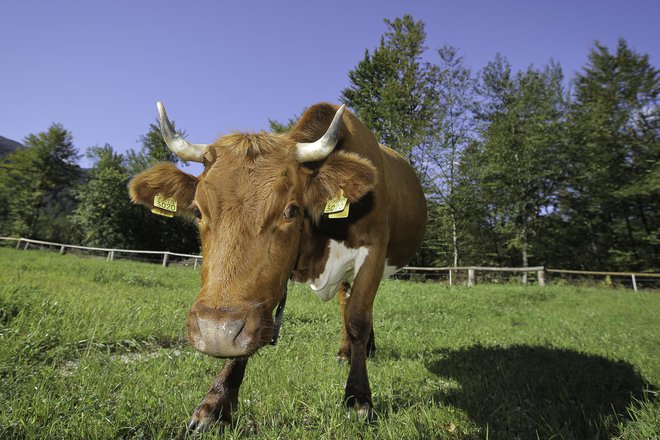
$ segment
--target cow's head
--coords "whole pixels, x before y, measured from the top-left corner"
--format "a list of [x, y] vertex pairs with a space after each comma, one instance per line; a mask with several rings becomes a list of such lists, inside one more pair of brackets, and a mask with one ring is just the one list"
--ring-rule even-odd
[[169, 148], [182, 159], [204, 163], [204, 171], [197, 177], [184, 173], [169, 163], [162, 163], [136, 176], [129, 185], [132, 201], [153, 208], [156, 195], [177, 201], [177, 214], [196, 215], [202, 243], [201, 289], [188, 315], [188, 336], [192, 345], [202, 352], [219, 357], [249, 356], [272, 339], [274, 323], [273, 311], [283, 296], [298, 255], [305, 218], [318, 222], [326, 203], [342, 190], [349, 203], [355, 203], [375, 187], [377, 176], [376, 169], [370, 160], [345, 150], [360, 151], [359, 143], [376, 143], [369, 130], [354, 130], [362, 124], [342, 108], [321, 103], [309, 109], [289, 134], [229, 134], [209, 145], [189, 143], [177, 135], [168, 119], [162, 104], [158, 103], [162, 135]]

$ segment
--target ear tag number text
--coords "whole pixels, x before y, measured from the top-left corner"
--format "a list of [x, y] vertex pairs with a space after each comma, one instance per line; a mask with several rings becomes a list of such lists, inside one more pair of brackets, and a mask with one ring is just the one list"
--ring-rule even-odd
[[160, 215], [171, 218], [177, 210], [177, 204], [176, 199], [172, 198], [167, 198], [161, 194], [156, 194], [153, 201], [154, 208], [150, 211], [155, 214]]
[[346, 197], [344, 196], [343, 189], [340, 188], [339, 195], [327, 201], [324, 210], [324, 214], [329, 214], [327, 218], [346, 218], [348, 215], [350, 205]]
[[177, 203], [176, 199], [172, 198], [167, 198], [161, 194], [155, 195], [153, 205], [156, 207], [166, 211], [175, 212], [177, 211]]

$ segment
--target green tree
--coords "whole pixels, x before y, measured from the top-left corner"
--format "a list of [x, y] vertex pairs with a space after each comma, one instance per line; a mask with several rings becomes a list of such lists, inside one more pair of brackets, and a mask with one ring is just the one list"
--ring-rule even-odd
[[571, 149], [565, 160], [566, 175], [561, 198], [563, 212], [573, 226], [573, 234], [584, 239], [580, 244], [580, 266], [616, 270], [660, 269], [660, 164], [660, 107], [658, 101], [660, 89], [660, 71], [651, 64], [648, 55], [641, 55], [629, 48], [625, 40], [620, 40], [614, 53], [599, 43], [590, 51], [588, 65], [575, 78], [575, 96], [569, 117]]
[[540, 231], [540, 219], [556, 210], [557, 183], [560, 175], [559, 156], [564, 147], [565, 116], [565, 93], [562, 86], [563, 76], [559, 65], [552, 63], [542, 69], [530, 68], [513, 76], [509, 64], [505, 59], [499, 57], [484, 69], [481, 90], [484, 100], [479, 115], [481, 123], [481, 145], [475, 152], [479, 166], [478, 183], [490, 217], [489, 221], [503, 242], [506, 250], [502, 256], [512, 263], [527, 267], [534, 250], [534, 240]]
[[75, 225], [78, 235], [77, 240], [86, 245], [101, 247], [128, 248], [135, 246], [135, 224], [139, 216], [139, 208], [131, 204], [126, 194], [126, 189], [129, 179], [125, 157], [115, 152], [111, 146], [106, 144], [102, 147], [93, 147], [89, 148], [86, 155], [94, 164], [88, 175], [88, 181], [78, 187], [75, 191], [78, 204], [71, 217], [71, 221]]
[[388, 27], [377, 48], [371, 53], [366, 49], [364, 59], [349, 74], [351, 85], [341, 92], [341, 101], [351, 107], [362, 121], [375, 132], [377, 139], [382, 143], [398, 151], [418, 166], [415, 155], [417, 149], [427, 135], [429, 127], [428, 121], [432, 118], [435, 93], [433, 81], [436, 77], [433, 66], [422, 61], [426, 35], [423, 22], [414, 20], [412, 16], [406, 15], [393, 21], [384, 20]]
[[24, 142], [27, 148], [18, 150], [3, 157], [2, 167], [5, 172], [0, 180], [0, 191], [7, 202], [3, 216], [5, 220], [3, 228], [6, 232], [16, 236], [65, 241], [69, 238], [69, 228], [65, 216], [72, 207], [72, 198], [70, 191], [81, 176], [81, 169], [75, 164], [78, 157], [77, 149], [73, 145], [72, 134], [59, 124], [52, 124], [46, 132], [28, 135]]
[[471, 187], [469, 177], [463, 173], [470, 169], [463, 162], [463, 152], [473, 139], [474, 133], [473, 110], [476, 102], [474, 77], [455, 47], [445, 46], [438, 50], [439, 62], [435, 71], [438, 77], [434, 80], [437, 98], [434, 115], [429, 121], [432, 125], [426, 140], [420, 148], [425, 152], [422, 173], [426, 178], [429, 197], [437, 203], [436, 212], [443, 220], [436, 219], [429, 224], [429, 232], [437, 241], [439, 236], [444, 236], [443, 244], [438, 243], [438, 251], [442, 254], [442, 248], [450, 249], [451, 255], [438, 264], [459, 266], [462, 243], [467, 240], [466, 233], [468, 219], [473, 216], [474, 210], [470, 203], [474, 193]]
[[[291, 119], [290, 117], [286, 123], [280, 122], [274, 119], [268, 119], [269, 125], [271, 132], [280, 134], [285, 133], [295, 126], [296, 123], [300, 117], [295, 114]], [[304, 109], [302, 113], [300, 114], [304, 113]]]
[[[163, 139], [158, 125], [153, 123], [149, 125], [147, 133], [139, 137], [138, 141], [141, 145], [139, 150], [129, 149], [126, 156], [127, 166], [131, 174], [134, 175], [160, 162], [171, 162], [175, 164], [182, 164], [187, 165], [187, 163], [170, 151]], [[185, 131], [176, 130], [180, 136], [185, 137]]]

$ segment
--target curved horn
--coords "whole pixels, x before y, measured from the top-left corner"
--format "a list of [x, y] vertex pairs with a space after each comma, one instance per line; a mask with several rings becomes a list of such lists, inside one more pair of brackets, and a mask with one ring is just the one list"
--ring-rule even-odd
[[166, 144], [171, 151], [183, 160], [197, 162], [202, 162], [202, 158], [208, 147], [208, 144], [194, 144], [187, 141], [180, 136], [175, 130], [168, 118], [164, 107], [161, 101], [157, 101], [157, 108], [158, 110], [161, 133]]
[[319, 139], [312, 143], [298, 143], [296, 147], [296, 155], [300, 163], [323, 160], [333, 151], [337, 144], [339, 139], [340, 130], [342, 126], [342, 115], [347, 105], [342, 105], [337, 111], [329, 127], [324, 135]]

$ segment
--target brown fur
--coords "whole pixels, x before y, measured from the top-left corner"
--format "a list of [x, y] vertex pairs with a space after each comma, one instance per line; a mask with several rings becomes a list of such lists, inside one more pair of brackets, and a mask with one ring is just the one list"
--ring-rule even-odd
[[327, 201], [337, 196], [341, 188], [349, 203], [356, 203], [377, 185], [377, 170], [370, 161], [353, 153], [341, 151], [336, 151], [329, 156], [321, 167], [309, 177], [307, 187], [304, 192], [304, 202], [308, 213], [316, 222], [320, 219]]
[[[130, 184], [131, 200], [151, 208], [154, 195], [159, 193], [176, 199], [183, 213], [197, 207], [203, 215], [198, 223], [203, 247], [202, 286], [189, 315], [188, 327], [191, 344], [213, 355], [206, 343], [214, 344], [225, 336], [215, 330], [243, 322], [239, 336], [251, 331], [251, 338], [246, 338], [244, 355], [249, 355], [268, 342], [272, 334], [272, 312], [282, 297], [290, 273], [299, 281], [315, 280], [323, 270], [327, 258], [329, 239], [342, 242], [348, 248], [365, 247], [369, 252], [355, 278], [349, 299], [342, 302], [344, 335], [341, 353], [350, 357], [351, 368], [346, 388], [346, 402], [363, 414], [371, 412], [371, 396], [364, 359], [374, 350], [372, 307], [385, 264], [401, 266], [415, 253], [424, 233], [426, 218], [425, 200], [418, 181], [412, 169], [401, 156], [378, 144], [372, 133], [351, 112], [345, 112], [337, 147], [324, 161], [300, 164], [296, 158], [296, 144], [316, 141], [327, 129], [339, 107], [322, 102], [309, 108], [290, 132], [283, 134], [229, 134], [212, 144], [204, 156], [205, 171], [197, 178], [180, 171], [170, 164], [161, 164], [136, 176]], [[349, 218], [330, 220], [322, 214], [326, 202], [338, 195], [341, 188], [351, 205]], [[231, 410], [231, 399], [219, 399], [210, 392], [208, 402], [214, 402], [205, 414], [211, 419]], [[298, 205], [302, 211], [289, 219], [285, 214]], [[239, 381], [227, 392], [233, 396], [238, 392]], [[207, 322], [214, 322], [210, 330], [203, 330]], [[202, 331], [213, 332], [211, 336], [203, 336]], [[223, 377], [221, 386], [229, 384]]]
[[161, 163], [137, 175], [129, 184], [129, 193], [132, 201], [143, 205], [151, 209], [153, 205], [154, 198], [157, 194], [161, 194], [167, 198], [173, 198], [177, 200], [178, 209], [184, 213], [189, 212], [192, 208], [191, 204], [193, 199], [197, 183], [197, 178], [189, 174], [183, 172], [170, 163]]

